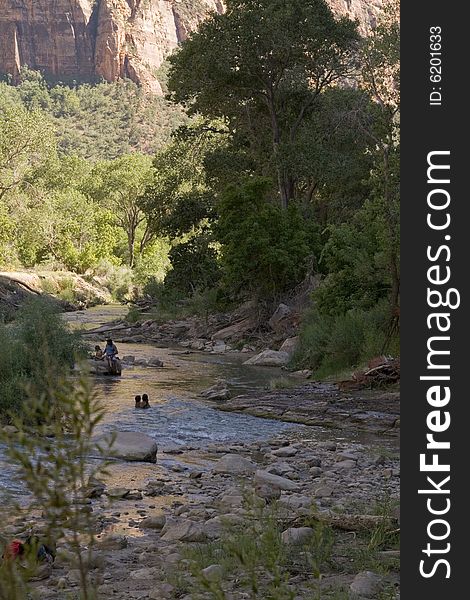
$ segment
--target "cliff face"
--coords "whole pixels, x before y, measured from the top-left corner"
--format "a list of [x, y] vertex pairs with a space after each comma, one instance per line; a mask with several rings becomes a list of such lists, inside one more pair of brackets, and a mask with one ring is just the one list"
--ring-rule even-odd
[[[15, 78], [23, 64], [52, 76], [82, 79], [99, 76], [110, 82], [126, 76], [156, 93], [162, 92], [155, 72], [168, 54], [212, 11], [223, 12], [222, 0], [0, 0], [0, 73], [9, 73]], [[373, 24], [383, 0], [328, 0], [335, 12], [359, 19], [363, 32]]]

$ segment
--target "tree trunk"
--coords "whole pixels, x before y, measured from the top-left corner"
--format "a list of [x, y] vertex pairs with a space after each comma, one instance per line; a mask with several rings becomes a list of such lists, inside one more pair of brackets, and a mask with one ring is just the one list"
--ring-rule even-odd
[[131, 229], [128, 230], [128, 240], [129, 262], [129, 267], [132, 268], [134, 267], [135, 259], [134, 247], [135, 237], [135, 230], [131, 228]]

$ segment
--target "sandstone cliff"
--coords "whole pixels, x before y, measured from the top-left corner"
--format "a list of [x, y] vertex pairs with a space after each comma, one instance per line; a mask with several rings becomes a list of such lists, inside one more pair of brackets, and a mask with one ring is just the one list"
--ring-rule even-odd
[[[15, 79], [23, 65], [40, 70], [51, 77], [83, 79], [98, 77], [111, 81], [126, 77], [158, 93], [162, 93], [156, 72], [167, 55], [212, 11], [223, 12], [222, 0], [0, 0], [0, 73], [10, 73]], [[363, 32], [373, 25], [383, 0], [328, 0], [335, 12], [359, 19]]]

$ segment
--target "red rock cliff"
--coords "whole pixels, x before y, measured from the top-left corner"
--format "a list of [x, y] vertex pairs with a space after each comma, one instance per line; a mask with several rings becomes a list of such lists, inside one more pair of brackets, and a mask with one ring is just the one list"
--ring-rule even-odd
[[[82, 79], [99, 76], [110, 82], [126, 76], [157, 93], [162, 93], [156, 71], [168, 54], [212, 11], [223, 12], [222, 0], [0, 0], [0, 72], [9, 73], [16, 77], [22, 65], [26, 65], [52, 76]], [[328, 0], [335, 12], [359, 19], [363, 30], [374, 24], [376, 14], [380, 9], [383, 0]]]

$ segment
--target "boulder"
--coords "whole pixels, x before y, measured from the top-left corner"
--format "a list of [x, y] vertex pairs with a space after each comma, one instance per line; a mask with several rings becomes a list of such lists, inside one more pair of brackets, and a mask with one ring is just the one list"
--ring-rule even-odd
[[283, 321], [285, 321], [292, 313], [290, 307], [285, 304], [281, 303], [277, 308], [269, 320], [269, 325], [274, 331], [278, 332], [284, 329], [283, 325]]
[[281, 495], [281, 490], [277, 487], [271, 485], [265, 484], [257, 484], [255, 487], [255, 492], [258, 497], [262, 498], [268, 502], [268, 503], [279, 499]]
[[212, 564], [205, 568], [201, 572], [205, 579], [211, 582], [216, 582], [221, 580], [223, 576], [223, 569], [221, 565], [217, 564]]
[[147, 529], [162, 530], [166, 523], [166, 518], [164, 514], [157, 514], [159, 515], [150, 516], [142, 520], [139, 525], [140, 528]]
[[288, 338], [285, 340], [280, 348], [281, 353], [282, 352], [286, 352], [290, 356], [292, 356], [297, 348], [299, 342], [299, 338], [300, 337], [296, 336], [294, 337]]
[[104, 550], [108, 550], [112, 551], [124, 549], [128, 546], [128, 540], [126, 536], [117, 534], [110, 534], [105, 537], [101, 539], [97, 540], [96, 544], [99, 549]]
[[218, 461], [213, 470], [216, 473], [225, 473], [237, 475], [248, 475], [254, 473], [256, 469], [256, 465], [250, 460], [235, 454], [226, 454]]
[[370, 571], [364, 571], [357, 574], [350, 586], [353, 598], [374, 598], [383, 590], [383, 581], [382, 577]]
[[127, 461], [156, 462], [157, 448], [157, 443], [153, 438], [140, 432], [120, 431], [114, 433], [114, 441], [111, 433], [96, 439], [96, 444], [106, 456], [117, 458]]
[[162, 361], [157, 357], [150, 357], [147, 362], [147, 366], [152, 367], [163, 367], [164, 365], [163, 361]]
[[286, 458], [295, 456], [299, 452], [298, 448], [296, 448], [292, 446], [285, 446], [273, 451], [272, 454], [278, 457]]
[[218, 331], [212, 335], [212, 340], [216, 341], [221, 340], [219, 341], [231, 340], [236, 341], [242, 339], [250, 331], [254, 328], [256, 324], [255, 320], [251, 317], [248, 317], [240, 321], [224, 328]]
[[314, 534], [314, 530], [309, 527], [299, 527], [297, 528], [289, 528], [281, 533], [281, 537], [282, 543], [290, 545], [304, 545], [310, 541]]
[[134, 355], [126, 355], [122, 357], [122, 363], [130, 365], [134, 364], [136, 359]]
[[255, 474], [255, 485], [261, 485], [263, 484], [272, 486], [281, 490], [290, 491], [296, 491], [300, 488], [299, 484], [283, 477], [278, 476], [263, 470], [258, 470]]
[[203, 526], [206, 535], [208, 539], [212, 540], [220, 538], [227, 528], [234, 528], [243, 525], [244, 520], [241, 516], [234, 514], [228, 513], [222, 516], [218, 515], [206, 521]]
[[115, 487], [113, 488], [109, 488], [106, 493], [107, 496], [114, 499], [123, 499], [127, 497], [130, 492], [130, 490], [126, 488], [120, 487]]
[[170, 524], [169, 526], [165, 526], [164, 533], [161, 540], [171, 542], [175, 541], [190, 542], [204, 542], [207, 538], [202, 525], [193, 521], [187, 520], [176, 524]]
[[266, 366], [281, 367], [287, 365], [290, 358], [289, 353], [267, 349], [244, 362], [245, 365]]
[[225, 380], [219, 378], [215, 385], [201, 392], [200, 396], [206, 399], [216, 401], [221, 401], [229, 399], [231, 395]]

